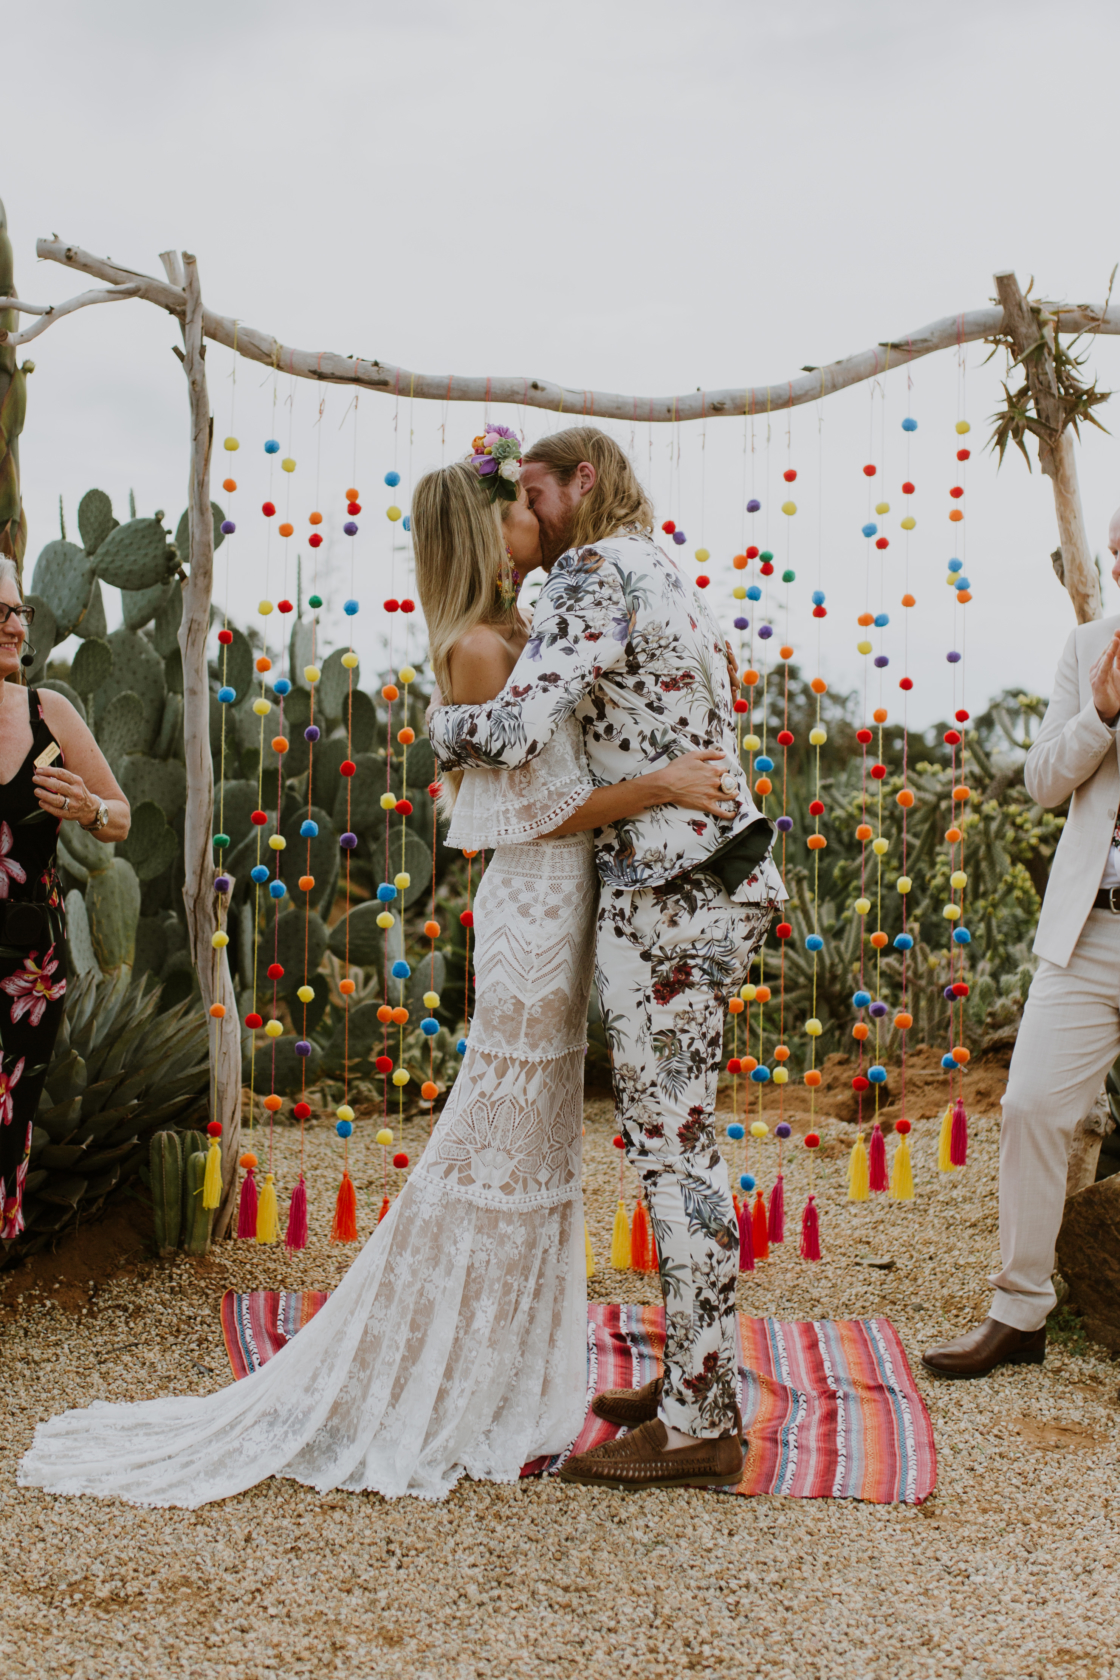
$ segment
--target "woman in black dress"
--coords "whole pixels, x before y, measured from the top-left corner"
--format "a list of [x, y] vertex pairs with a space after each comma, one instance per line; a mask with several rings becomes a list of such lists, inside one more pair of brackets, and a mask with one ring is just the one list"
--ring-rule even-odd
[[130, 809], [89, 729], [69, 701], [54, 691], [23, 688], [19, 680], [33, 610], [23, 605], [14, 563], [0, 560], [0, 1240], [13, 1240], [24, 1228], [22, 1202], [33, 1123], [65, 1005], [67, 963], [62, 895], [56, 872], [56, 844], [63, 821], [77, 822], [104, 843], [127, 837]]

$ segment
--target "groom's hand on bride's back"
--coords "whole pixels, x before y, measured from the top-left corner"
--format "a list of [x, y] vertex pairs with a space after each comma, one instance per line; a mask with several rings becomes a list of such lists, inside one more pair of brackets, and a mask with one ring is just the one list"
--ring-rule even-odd
[[733, 816], [737, 802], [720, 784], [728, 769], [727, 754], [717, 750], [698, 750], [683, 754], [673, 760], [659, 775], [663, 791], [663, 802], [724, 817]]

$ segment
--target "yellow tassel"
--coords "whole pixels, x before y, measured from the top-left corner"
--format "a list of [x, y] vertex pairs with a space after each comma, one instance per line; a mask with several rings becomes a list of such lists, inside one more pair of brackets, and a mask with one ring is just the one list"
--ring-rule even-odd
[[612, 1268], [621, 1271], [629, 1270], [631, 1263], [631, 1246], [629, 1224], [624, 1203], [619, 1199], [613, 1227], [610, 1259]]
[[262, 1244], [274, 1243], [278, 1240], [279, 1234], [278, 1204], [273, 1175], [270, 1171], [265, 1176], [264, 1184], [259, 1195], [256, 1241]]
[[204, 1209], [215, 1209], [220, 1205], [222, 1188], [221, 1151], [217, 1138], [212, 1138], [207, 1154], [202, 1195], [202, 1205]]
[[937, 1166], [940, 1172], [947, 1173], [956, 1170], [951, 1160], [952, 1104], [946, 1108], [940, 1128]]
[[589, 1279], [597, 1273], [588, 1230], [585, 1220], [584, 1235], [585, 1233], [585, 1251], [586, 1275]]
[[914, 1200], [914, 1187], [911, 1160], [907, 1136], [902, 1136], [899, 1141], [893, 1160], [889, 1191], [890, 1198], [897, 1200]]
[[861, 1202], [869, 1199], [869, 1162], [861, 1131], [852, 1149], [849, 1161], [849, 1173], [848, 1200]]

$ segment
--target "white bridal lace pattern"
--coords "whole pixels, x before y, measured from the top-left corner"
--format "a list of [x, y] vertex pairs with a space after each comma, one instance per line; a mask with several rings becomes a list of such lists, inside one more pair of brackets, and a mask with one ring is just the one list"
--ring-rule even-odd
[[196, 1506], [240, 1492], [272, 1474], [295, 1478], [324, 1492], [337, 1488], [441, 1498], [461, 1476], [513, 1482], [523, 1462], [567, 1447], [579, 1431], [585, 1408], [586, 1297], [580, 1159], [586, 1008], [592, 968], [596, 885], [589, 834], [539, 841], [591, 793], [574, 723], [567, 724], [531, 765], [515, 772], [469, 772], [469, 842], [455, 812], [455, 844], [497, 845], [476, 898], [477, 1007], [462, 1068], [433, 1136], [399, 1196], [322, 1311], [261, 1371], [210, 1396], [96, 1405], [42, 1423], [18, 1473], [21, 1485], [114, 1497], [139, 1505]]

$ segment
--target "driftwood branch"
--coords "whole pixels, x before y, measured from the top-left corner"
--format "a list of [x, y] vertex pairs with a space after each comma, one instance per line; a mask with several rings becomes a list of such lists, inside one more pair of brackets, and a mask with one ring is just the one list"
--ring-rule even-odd
[[210, 491], [210, 467], [213, 429], [205, 374], [201, 294], [195, 257], [184, 254], [186, 308], [183, 322], [184, 364], [190, 399], [191, 445], [188, 500], [191, 572], [183, 586], [183, 612], [178, 638], [182, 656], [184, 692], [184, 736], [187, 788], [184, 837], [185, 879], [183, 890], [191, 952], [204, 1006], [224, 1005], [224, 1018], [210, 1017], [211, 1118], [221, 1121], [223, 1195], [214, 1222], [214, 1237], [225, 1235], [233, 1213], [240, 1139], [241, 1055], [236, 1002], [225, 950], [214, 950], [212, 940], [219, 925], [211, 859], [213, 808], [213, 767], [209, 734], [210, 691], [207, 656], [214, 551]]
[[[802, 370], [795, 378], [776, 384], [657, 397], [620, 395], [570, 388], [543, 379], [418, 373], [380, 360], [295, 349], [239, 320], [203, 311], [203, 335], [249, 359], [300, 377], [427, 399], [514, 404], [588, 418], [659, 422], [774, 412], [813, 401], [952, 345], [986, 339], [1004, 329], [1004, 308], [996, 305], [951, 316], [823, 367]], [[184, 319], [186, 303], [183, 288], [102, 259], [57, 239], [39, 239], [37, 255], [118, 285], [136, 285], [136, 294]], [[1065, 332], [1120, 334], [1120, 306], [1048, 305]]]
[[127, 299], [140, 295], [140, 288], [130, 283], [108, 290], [91, 290], [61, 304], [49, 306], [33, 306], [15, 299], [0, 299], [0, 309], [11, 308], [41, 317], [34, 324], [20, 332], [0, 331], [0, 343], [14, 348], [23, 345], [37, 337], [56, 321], [84, 307]]

